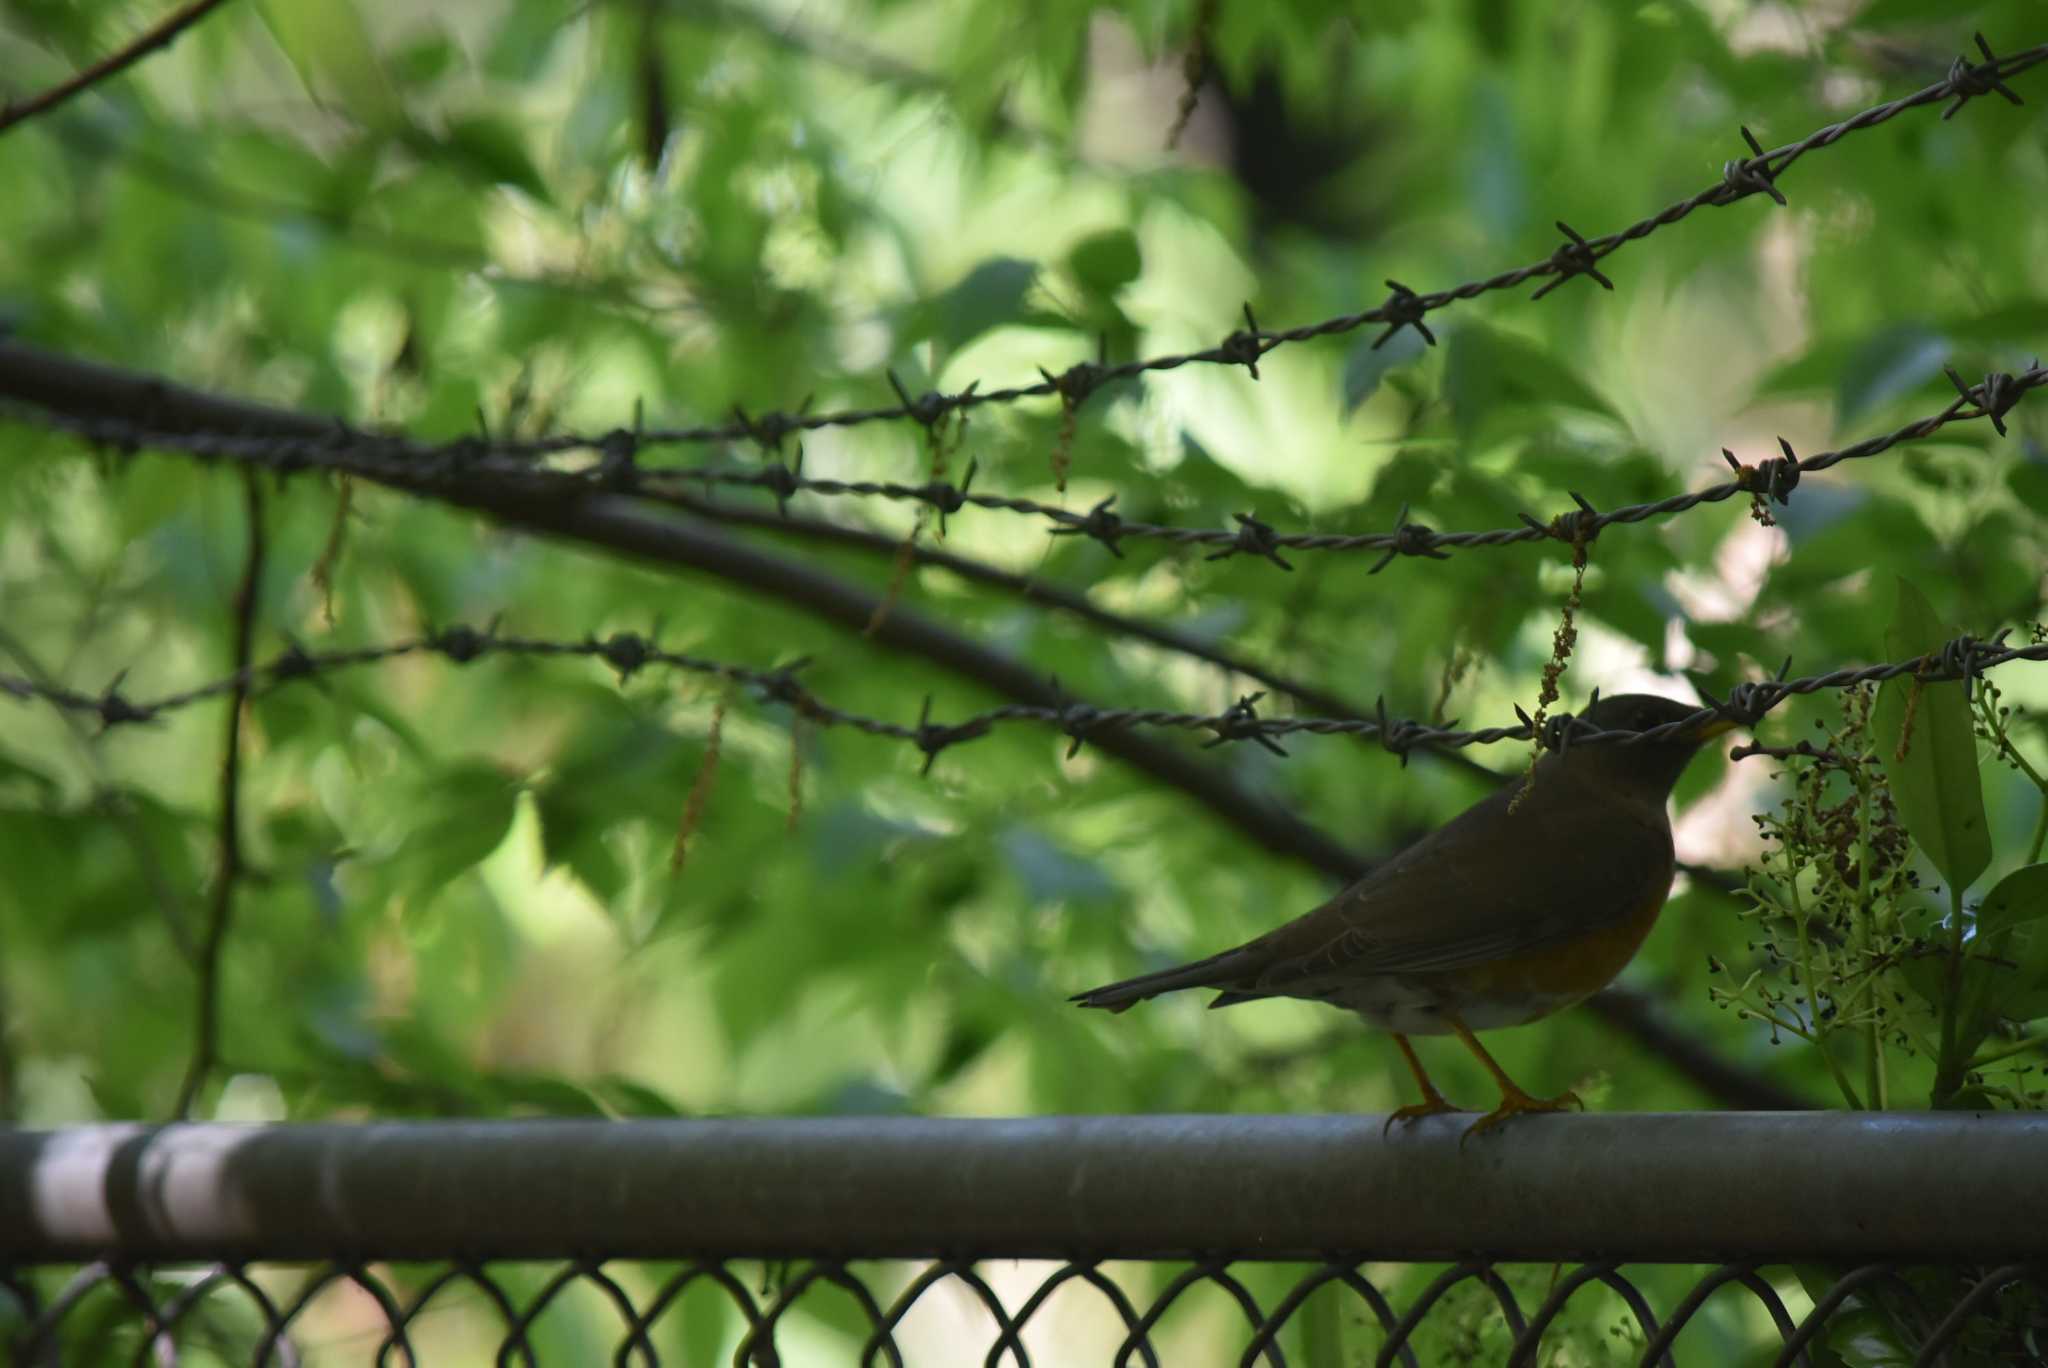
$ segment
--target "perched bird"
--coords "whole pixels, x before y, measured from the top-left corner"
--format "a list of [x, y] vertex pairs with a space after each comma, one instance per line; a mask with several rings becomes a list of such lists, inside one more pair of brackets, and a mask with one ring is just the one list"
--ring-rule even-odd
[[[1474, 1036], [1475, 1031], [1525, 1024], [1585, 999], [1611, 981], [1643, 943], [1664, 903], [1675, 869], [1666, 803], [1676, 781], [1700, 745], [1736, 724], [1718, 719], [1662, 741], [1570, 745], [1542, 756], [1530, 776], [1512, 781], [1303, 916], [1234, 949], [1191, 963], [1089, 990], [1071, 1000], [1117, 1013], [1159, 994], [1187, 988], [1221, 989], [1212, 1008], [1273, 996], [1323, 1001], [1350, 1010], [1390, 1034], [1421, 1088], [1423, 1101], [1396, 1110], [1387, 1123], [1457, 1110], [1433, 1085], [1406, 1037], [1454, 1033], [1501, 1087], [1501, 1103], [1467, 1130], [1468, 1138], [1520, 1113], [1555, 1111], [1580, 1104], [1574, 1094], [1535, 1098], [1516, 1085]], [[1642, 731], [1691, 716], [1698, 708], [1650, 695], [1596, 696], [1579, 720], [1601, 730]]]

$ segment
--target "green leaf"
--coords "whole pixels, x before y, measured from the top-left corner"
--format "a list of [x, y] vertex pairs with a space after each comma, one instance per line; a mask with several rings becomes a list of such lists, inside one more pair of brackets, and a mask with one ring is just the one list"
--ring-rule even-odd
[[1036, 278], [1036, 267], [1028, 261], [1000, 256], [980, 263], [966, 277], [922, 307], [923, 325], [916, 330], [918, 336], [933, 336], [948, 349], [956, 349], [983, 333], [1019, 318], [1024, 298]]
[[2023, 1019], [2034, 1015], [2028, 1000], [2048, 984], [2048, 927], [2041, 924], [2048, 915], [2048, 862], [2022, 867], [1998, 882], [1979, 907], [1975, 933], [1967, 943], [1971, 958], [1966, 962], [1961, 1016], [1963, 1036], [1961, 1048], [1971, 1051], [2000, 1018]]
[[1142, 258], [1135, 234], [1128, 229], [1119, 228], [1093, 234], [1081, 240], [1069, 253], [1067, 263], [1084, 288], [1098, 295], [1110, 295], [1137, 278], [1142, 271]]
[[347, 0], [328, 0], [312, 5], [295, 0], [265, 0], [258, 10], [307, 90], [317, 99], [334, 99], [355, 119], [377, 128], [396, 128], [405, 121], [399, 98], [381, 65], [372, 38], [356, 6]]
[[1065, 850], [1038, 831], [1020, 825], [1006, 830], [998, 840], [1002, 849], [1024, 884], [1033, 903], [1056, 901], [1105, 901], [1118, 896], [1117, 886], [1100, 867]]
[[1545, 410], [1558, 404], [1614, 417], [1613, 407], [1566, 363], [1527, 339], [1468, 322], [1457, 328], [1449, 340], [1445, 388], [1460, 435], [1468, 439], [1488, 425], [1488, 421], [1504, 411]]
[[443, 771], [421, 786], [415, 798], [420, 818], [397, 857], [409, 867], [411, 884], [424, 893], [423, 906], [449, 883], [491, 854], [504, 839], [514, 816], [519, 788], [503, 773], [486, 763], [462, 763]]
[[1427, 347], [1414, 329], [1402, 329], [1376, 349], [1372, 343], [1377, 334], [1360, 336], [1347, 351], [1343, 380], [1343, 399], [1346, 414], [1353, 412], [1371, 396], [1389, 371], [1420, 357]]
[[1978, 933], [1984, 935], [2005, 932], [2048, 916], [2048, 863], [2038, 863], [2015, 870], [1999, 881], [1985, 898], [1978, 913]]
[[500, 118], [484, 116], [451, 120], [441, 144], [456, 165], [481, 181], [513, 185], [540, 202], [549, 203], [549, 192], [540, 172], [529, 156], [523, 136], [511, 122]]
[[1848, 428], [1865, 415], [1940, 378], [1940, 368], [1951, 353], [1951, 343], [1939, 333], [1919, 324], [1907, 324], [1878, 332], [1852, 352], [1841, 369], [1836, 392], [1838, 426]]
[[1357, 1360], [1358, 1345], [1347, 1348], [1346, 1313], [1355, 1301], [1341, 1283], [1331, 1281], [1310, 1295], [1297, 1318], [1303, 1361], [1312, 1368], [1342, 1368]]
[[5, 793], [12, 787], [24, 789], [39, 798], [47, 800], [56, 797], [60, 787], [57, 781], [41, 770], [18, 760], [4, 751], [0, 751], [0, 793]]
[[[1884, 1288], [1880, 1284], [1877, 1293], [1852, 1293], [1829, 1319], [1815, 1362], [1825, 1365], [1853, 1365], [1857, 1368], [1904, 1368], [1914, 1362], [1915, 1354], [1908, 1348], [1889, 1310]], [[1818, 1303], [1847, 1270], [1818, 1265], [1798, 1265], [1793, 1270], [1805, 1291]]]
[[2022, 459], [2009, 468], [2006, 478], [2008, 487], [2024, 507], [2037, 509], [2048, 508], [2048, 461]]
[[[1875, 718], [1876, 738], [1903, 824], [1946, 881], [1957, 891], [1967, 888], [1988, 866], [1991, 856], [1968, 696], [1962, 682], [1922, 683], [1903, 676], [1881, 685]], [[1896, 613], [1886, 633], [1886, 654], [1895, 660], [1931, 652], [1956, 634], [1938, 619], [1924, 595], [1901, 576]]]
[[492, 78], [509, 81], [528, 81], [538, 76], [554, 46], [572, 27], [563, 22], [564, 16], [561, 7], [550, 0], [522, 0], [510, 7], [499, 22], [483, 59], [484, 70]]
[[620, 1075], [604, 1075], [592, 1083], [592, 1090], [613, 1111], [623, 1116], [673, 1118], [688, 1115], [674, 1101], [654, 1088]]

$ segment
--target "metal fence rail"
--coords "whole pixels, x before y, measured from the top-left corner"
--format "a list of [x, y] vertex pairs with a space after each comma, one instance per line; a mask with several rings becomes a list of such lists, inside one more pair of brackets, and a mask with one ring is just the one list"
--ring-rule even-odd
[[[863, 1118], [605, 1123], [556, 1121], [293, 1126], [112, 1126], [0, 1134], [0, 1330], [19, 1364], [87, 1362], [456, 1362], [781, 1363], [1430, 1363], [1453, 1351], [1466, 1362], [1837, 1362], [1828, 1335], [1894, 1346], [1903, 1362], [2048, 1362], [2048, 1116], [1749, 1114], [1541, 1117], [1464, 1145], [1454, 1117], [1382, 1135], [1379, 1117], [1080, 1117], [994, 1121]], [[1582, 1343], [1589, 1316], [1612, 1338], [1604, 1361]], [[1576, 1317], [1582, 1339], [1566, 1354], [1559, 1329]]]

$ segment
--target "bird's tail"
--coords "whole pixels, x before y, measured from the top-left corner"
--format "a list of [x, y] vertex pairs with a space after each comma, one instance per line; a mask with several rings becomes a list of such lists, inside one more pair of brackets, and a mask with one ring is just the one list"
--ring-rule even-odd
[[1140, 1002], [1161, 994], [1188, 988], [1230, 988], [1240, 985], [1250, 967], [1245, 948], [1241, 947], [1200, 960], [1102, 986], [1073, 995], [1069, 1000], [1082, 1006], [1120, 1012]]

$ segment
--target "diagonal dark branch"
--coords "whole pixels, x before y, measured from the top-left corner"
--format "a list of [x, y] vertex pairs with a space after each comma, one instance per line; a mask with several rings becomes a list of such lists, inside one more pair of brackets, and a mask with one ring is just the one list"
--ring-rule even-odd
[[[381, 482], [464, 504], [516, 526], [606, 550], [696, 570], [792, 605], [858, 633], [872, 620], [880, 595], [706, 528], [659, 515], [616, 495], [567, 500], [502, 489], [466, 489], [458, 496], [432, 491], [426, 473], [411, 481], [391, 472]], [[180, 387], [158, 376], [82, 361], [12, 343], [0, 343], [0, 394], [71, 414], [131, 416], [159, 430], [234, 431], [308, 437], [333, 432], [330, 420]], [[1301, 860], [1338, 879], [1355, 879], [1371, 865], [1327, 834], [1244, 788], [1216, 768], [1126, 733], [1110, 732], [1099, 743], [1144, 772], [1186, 793], [1228, 825], [1269, 849]], [[873, 638], [1027, 704], [1068, 702], [1033, 670], [910, 610], [899, 608], [885, 617]], [[1728, 1088], [1727, 1070], [1699, 1070], [1701, 1060], [1719, 1058], [1704, 1044], [1682, 1055], [1664, 1047], [1650, 1018], [1626, 1008], [1603, 1008], [1605, 1018], [1727, 1105], [1752, 1106], [1774, 1089], [1766, 1080], [1748, 1078], [1743, 1089]], [[1804, 1105], [1779, 1091], [1784, 1105]]]
[[222, 4], [225, 0], [192, 0], [125, 46], [83, 69], [67, 80], [21, 102], [10, 102], [0, 109], [0, 133], [21, 122], [58, 106], [93, 85], [117, 74], [149, 54], [166, 47], [179, 35]]
[[240, 785], [244, 711], [249, 694], [254, 632], [266, 546], [263, 497], [257, 472], [244, 474], [248, 543], [244, 571], [234, 602], [234, 656], [237, 681], [229, 698], [221, 765], [218, 867], [198, 965], [197, 1013], [194, 1044], [173, 1112], [175, 1119], [185, 1120], [218, 1060], [222, 960], [233, 917], [235, 890], [244, 869], [240, 838]]
[[[412, 478], [387, 469], [379, 482], [489, 513], [514, 525], [621, 553], [701, 571], [753, 592], [776, 598], [857, 633], [867, 626], [881, 600], [877, 594], [700, 525], [651, 511], [629, 499], [607, 496], [574, 500], [501, 488], [435, 494], [429, 471]], [[332, 432], [331, 424], [319, 418], [187, 389], [156, 378], [0, 341], [0, 393], [70, 413], [132, 413], [157, 428], [312, 436]], [[1101, 746], [1167, 785], [1180, 788], [1265, 847], [1339, 872], [1363, 870], [1363, 863], [1331, 838], [1177, 748], [1125, 733], [1104, 735]], [[1072, 700], [1038, 672], [920, 614], [897, 610], [886, 615], [872, 639], [931, 661], [1021, 703], [1059, 708]]]

